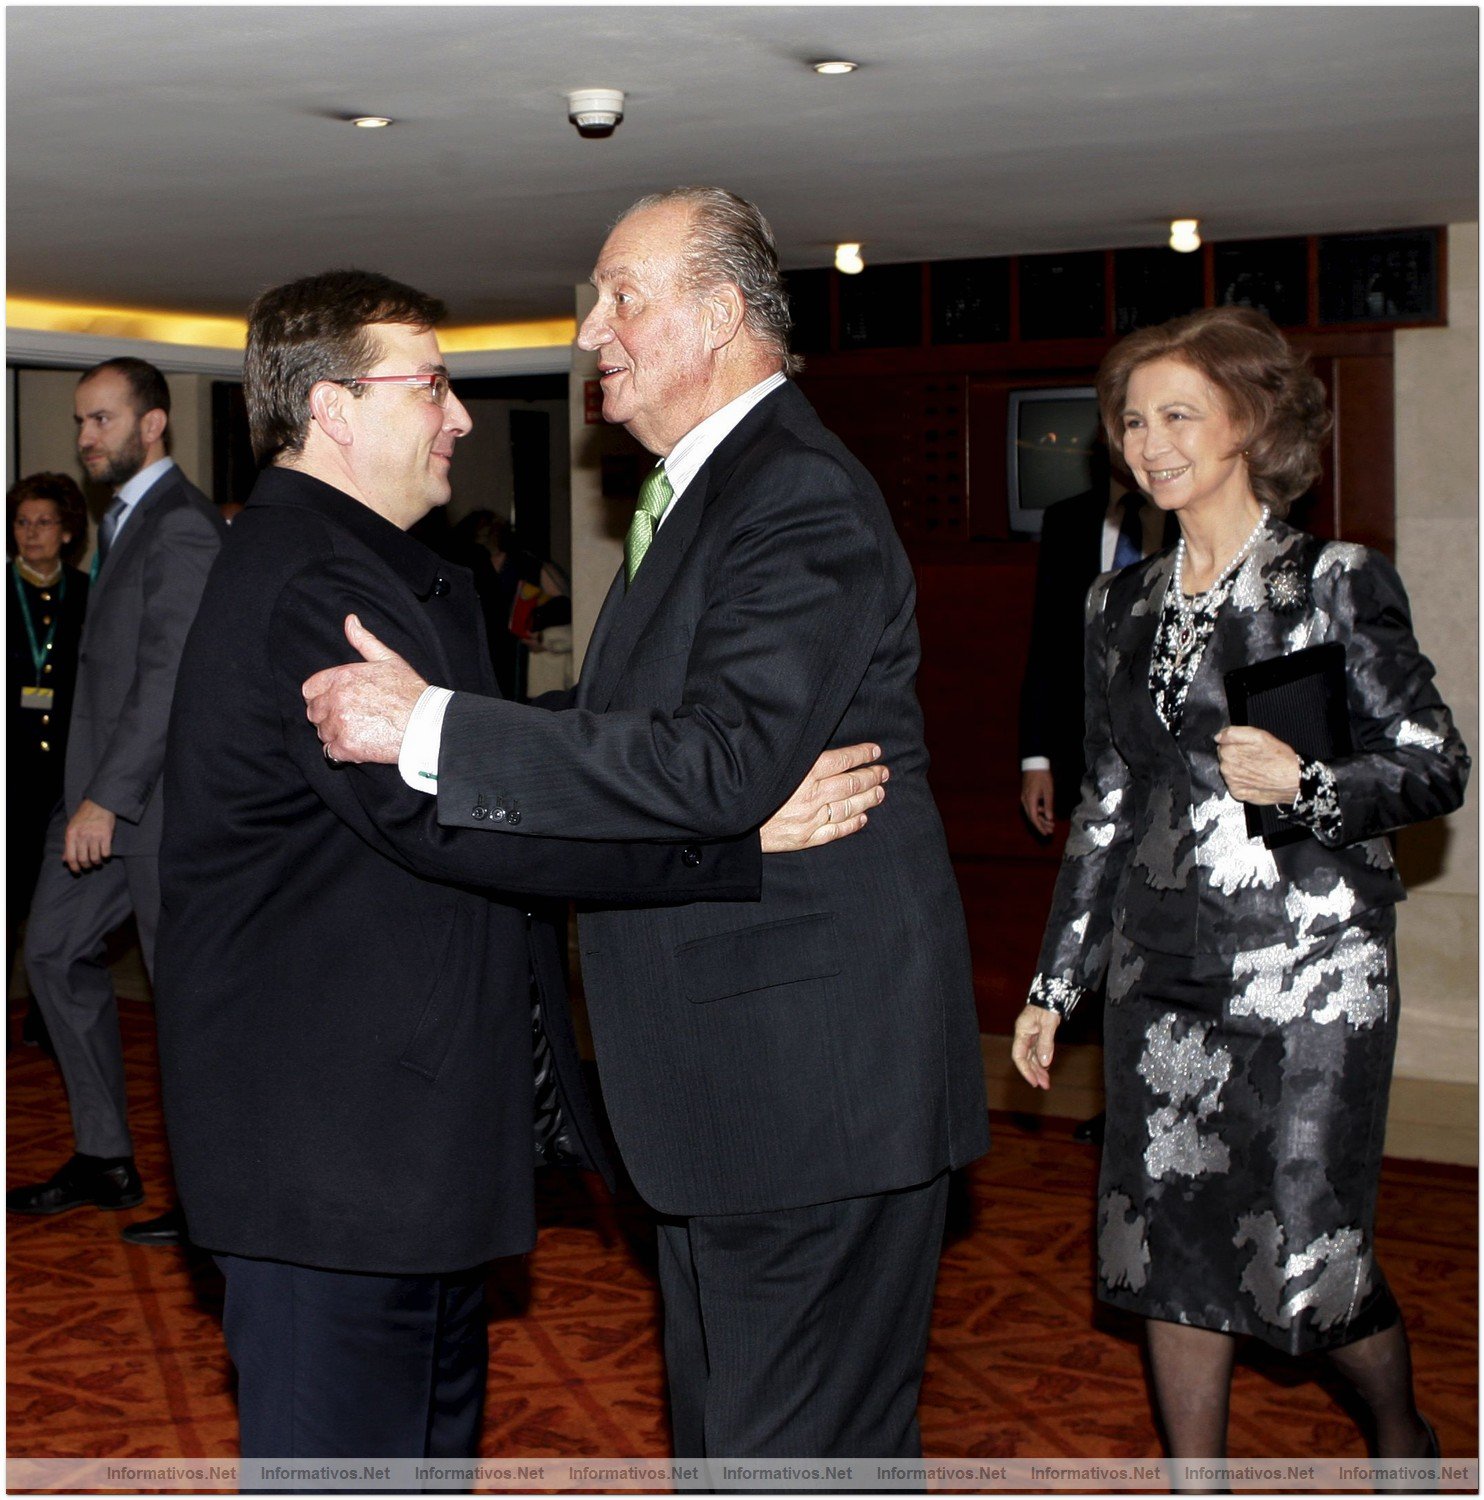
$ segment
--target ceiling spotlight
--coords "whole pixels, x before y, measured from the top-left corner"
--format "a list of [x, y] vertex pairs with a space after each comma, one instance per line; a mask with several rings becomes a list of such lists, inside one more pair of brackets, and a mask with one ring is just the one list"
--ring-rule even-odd
[[843, 59], [817, 61], [809, 64], [813, 71], [822, 76], [837, 76], [852, 73], [858, 69], [859, 64]]
[[861, 255], [861, 244], [857, 242], [846, 242], [836, 245], [834, 263], [836, 269], [843, 274], [853, 275], [858, 274], [864, 269], [865, 263]]
[[602, 88], [589, 88], [571, 92], [567, 95], [569, 119], [583, 138], [605, 138], [611, 135], [624, 116], [625, 93], [621, 90]]
[[1198, 250], [1202, 243], [1199, 233], [1199, 221], [1193, 218], [1171, 220], [1168, 244], [1170, 248], [1178, 252], [1192, 252]]
[[392, 119], [381, 116], [368, 115], [357, 117], [351, 117], [350, 123], [359, 128], [368, 129], [374, 129], [385, 128], [393, 123]]

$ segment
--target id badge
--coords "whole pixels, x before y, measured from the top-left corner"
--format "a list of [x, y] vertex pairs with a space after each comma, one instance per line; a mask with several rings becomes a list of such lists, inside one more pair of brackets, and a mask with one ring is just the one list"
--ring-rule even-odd
[[24, 686], [21, 691], [20, 708], [28, 710], [51, 711], [54, 701], [54, 689], [47, 687]]

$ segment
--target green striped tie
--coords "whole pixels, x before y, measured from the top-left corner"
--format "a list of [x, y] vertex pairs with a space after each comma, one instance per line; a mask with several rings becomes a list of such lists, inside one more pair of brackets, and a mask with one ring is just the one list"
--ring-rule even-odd
[[626, 583], [631, 584], [652, 542], [660, 520], [663, 516], [674, 494], [662, 463], [654, 468], [641, 484], [637, 507], [625, 540]]

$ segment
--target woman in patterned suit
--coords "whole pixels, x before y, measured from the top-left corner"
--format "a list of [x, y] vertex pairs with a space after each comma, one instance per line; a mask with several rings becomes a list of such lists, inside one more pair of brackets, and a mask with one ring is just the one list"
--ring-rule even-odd
[[[1179, 520], [1178, 546], [1095, 582], [1087, 606], [1087, 769], [1028, 1003], [1015, 1025], [1014, 1062], [1032, 1086], [1048, 1087], [1056, 1026], [1082, 996], [1104, 988], [1107, 1125], [1099, 1191], [1098, 1295], [1145, 1317], [1154, 1397], [1172, 1457], [1224, 1456], [1235, 1337], [1249, 1334], [1294, 1354], [1325, 1351], [1375, 1415], [1377, 1455], [1398, 1458], [1435, 1453], [1435, 1439], [1414, 1405], [1406, 1332], [1373, 1252], [1373, 1221], [1398, 1011], [1393, 907], [1404, 895], [1385, 833], [1458, 807], [1470, 761], [1414, 638], [1402, 584], [1386, 559], [1353, 543], [1322, 543], [1283, 524], [1288, 505], [1313, 484], [1330, 424], [1321, 386], [1265, 315], [1223, 307], [1132, 334], [1107, 356], [1097, 386], [1111, 448], [1154, 502]], [[1354, 754], [1311, 762], [1265, 731], [1229, 724], [1223, 674], [1328, 641], [1343, 643]], [[1306, 836], [1273, 848], [1247, 834], [1244, 803], [1275, 807]]]

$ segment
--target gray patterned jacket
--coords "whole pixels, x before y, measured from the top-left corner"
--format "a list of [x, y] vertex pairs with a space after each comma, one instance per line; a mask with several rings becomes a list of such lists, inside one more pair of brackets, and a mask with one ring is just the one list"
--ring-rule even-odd
[[[1273, 519], [1256, 542], [1221, 612], [1188, 693], [1178, 737], [1156, 715], [1148, 682], [1156, 625], [1175, 562], [1172, 549], [1097, 581], [1087, 597], [1086, 772], [1060, 871], [1029, 1001], [1063, 1013], [1104, 981], [1114, 932], [1140, 946], [1171, 955], [1225, 955], [1282, 944], [1295, 949], [1360, 913], [1405, 899], [1385, 831], [1447, 813], [1461, 804], [1470, 757], [1432, 683], [1435, 670], [1414, 641], [1405, 591], [1391, 563], [1354, 543], [1315, 544], [1301, 532]], [[1233, 668], [1334, 640], [1345, 645], [1354, 754], [1331, 762], [1339, 819], [1313, 822], [1314, 836], [1273, 849], [1246, 834], [1244, 805], [1228, 794], [1219, 770], [1214, 737], [1229, 722], [1222, 676]]]

